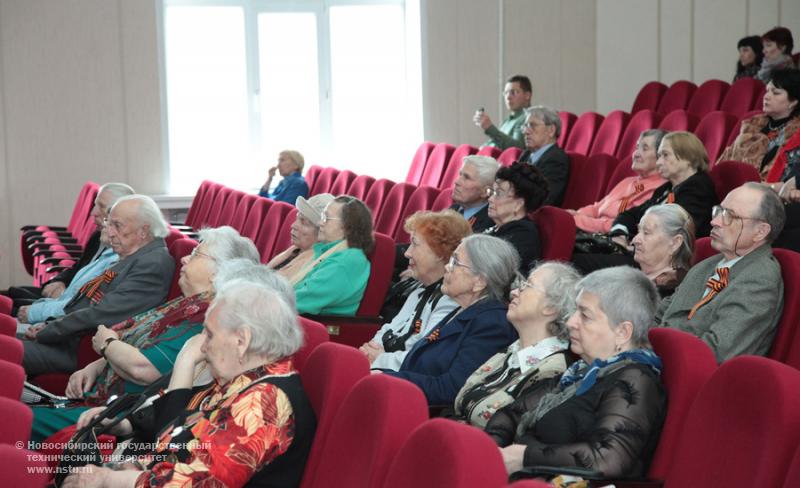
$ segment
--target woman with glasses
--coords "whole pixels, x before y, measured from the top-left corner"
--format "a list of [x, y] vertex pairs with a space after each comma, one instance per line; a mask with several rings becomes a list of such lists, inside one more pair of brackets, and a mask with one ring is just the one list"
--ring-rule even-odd
[[414, 283], [410, 284], [412, 290], [395, 317], [378, 330], [372, 340], [361, 346], [360, 350], [370, 359], [373, 368], [397, 370], [414, 344], [428, 333], [431, 328], [459, 305], [454, 300], [441, 291], [447, 261], [463, 238], [471, 233], [470, 225], [462, 215], [451, 209], [439, 212], [421, 211], [414, 214], [406, 220], [404, 228], [410, 235], [410, 244], [405, 252]]
[[298, 313], [323, 314], [353, 316], [360, 305], [370, 273], [370, 263], [366, 256], [374, 246], [371, 212], [362, 201], [350, 196], [340, 196], [327, 204], [321, 215], [318, 241], [313, 247], [313, 258], [290, 279], [295, 289]]
[[523, 273], [527, 273], [533, 263], [541, 257], [541, 248], [538, 230], [535, 223], [528, 218], [528, 214], [536, 210], [544, 203], [548, 193], [548, 184], [545, 178], [537, 168], [529, 164], [517, 162], [497, 170], [494, 186], [488, 189], [489, 201], [488, 214], [495, 224], [484, 233], [504, 239], [516, 249], [520, 257], [520, 265], [519, 270]]
[[69, 398], [81, 401], [81, 406], [65, 408], [33, 407], [34, 417], [31, 438], [40, 441], [77, 421], [81, 413], [91, 407], [102, 405], [113, 395], [138, 392], [172, 370], [175, 359], [186, 341], [201, 332], [206, 310], [212, 297], [212, 283], [221, 263], [243, 258], [255, 264], [259, 263], [260, 257], [253, 242], [241, 236], [230, 226], [203, 229], [199, 232], [200, 244], [188, 255], [183, 258], [179, 281], [182, 296], [111, 327], [100, 324], [92, 340], [93, 349], [103, 357], [71, 375], [65, 394]]
[[456, 397], [454, 408], [456, 417], [482, 429], [495, 412], [514, 400], [518, 392], [541, 380], [560, 375], [572, 361], [567, 351], [569, 347], [566, 320], [575, 310], [575, 285], [581, 277], [571, 265], [555, 262], [545, 262], [537, 266], [526, 279], [520, 275], [511, 290], [511, 301], [508, 307], [507, 317], [519, 335], [519, 339], [510, 345], [506, 351], [496, 354], [474, 371]]
[[507, 307], [505, 301], [519, 265], [519, 258], [513, 247], [502, 239], [484, 235], [472, 235], [465, 238], [453, 253], [447, 266], [441, 291], [459, 305], [447, 315], [410, 349], [398, 371], [381, 370], [385, 373], [411, 381], [423, 390], [430, 405], [451, 405], [466, 380], [475, 369], [493, 355], [503, 350], [516, 339], [516, 333], [506, 318]]
[[289, 280], [311, 260], [314, 253], [313, 246], [318, 239], [321, 215], [326, 205], [333, 200], [334, 196], [328, 193], [322, 193], [306, 199], [301, 196], [296, 199], [295, 205], [298, 211], [294, 222], [291, 227], [291, 246], [277, 255], [267, 263], [268, 267], [274, 270]]

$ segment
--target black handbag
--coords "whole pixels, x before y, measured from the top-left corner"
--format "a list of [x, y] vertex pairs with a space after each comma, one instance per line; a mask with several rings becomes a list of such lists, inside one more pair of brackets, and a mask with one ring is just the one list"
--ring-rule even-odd
[[613, 241], [610, 235], [602, 233], [588, 233], [584, 231], [577, 230], [574, 248], [574, 252], [588, 254], [617, 254], [630, 256], [633, 254], [628, 249]]

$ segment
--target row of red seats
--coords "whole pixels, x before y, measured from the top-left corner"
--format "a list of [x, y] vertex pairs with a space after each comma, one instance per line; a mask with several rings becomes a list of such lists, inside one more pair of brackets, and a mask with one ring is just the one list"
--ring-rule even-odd
[[657, 81], [648, 82], [638, 92], [631, 109], [631, 115], [643, 110], [651, 110], [664, 115], [679, 109], [685, 110], [690, 114], [700, 118], [712, 111], [720, 110], [740, 117], [750, 110], [761, 109], [761, 100], [766, 89], [764, 83], [753, 78], [742, 78], [731, 84], [725, 81], [716, 79], [707, 80], [699, 86], [688, 80], [679, 80], [669, 86]]

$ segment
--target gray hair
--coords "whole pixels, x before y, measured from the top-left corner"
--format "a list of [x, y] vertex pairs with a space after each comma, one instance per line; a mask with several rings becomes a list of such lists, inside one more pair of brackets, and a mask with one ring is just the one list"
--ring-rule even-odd
[[760, 203], [757, 209], [757, 213], [756, 217], [764, 220], [770, 227], [770, 231], [766, 238], [768, 243], [772, 243], [781, 233], [784, 227], [786, 220], [785, 208], [780, 198], [775, 191], [765, 184], [754, 182], [747, 182], [741, 186], [761, 192], [762, 197]]
[[695, 228], [693, 220], [691, 216], [681, 205], [674, 204], [663, 204], [653, 206], [647, 209], [641, 219], [651, 214], [658, 217], [660, 230], [669, 238], [679, 235], [682, 237], [682, 243], [671, 259], [671, 264], [673, 268], [687, 270], [691, 267], [694, 253], [695, 232]]
[[134, 188], [124, 183], [110, 182], [101, 186], [98, 191], [98, 196], [105, 192], [111, 196], [111, 201], [109, 206], [113, 206], [116, 201], [122, 197], [135, 194]]
[[483, 277], [486, 282], [485, 294], [493, 299], [505, 301], [509, 295], [510, 287], [515, 277], [520, 264], [520, 256], [514, 247], [506, 241], [497, 237], [480, 234], [465, 237], [462, 243], [471, 263], [471, 268], [473, 272]]
[[199, 241], [204, 244], [206, 253], [213, 258], [216, 264], [239, 258], [246, 260], [253, 265], [260, 263], [260, 255], [253, 242], [249, 239], [240, 235], [236, 230], [229, 226], [223, 226], [216, 228], [204, 228], [199, 231]]
[[662, 129], [654, 128], [656, 129], [650, 129], [643, 131], [638, 138], [642, 139], [646, 137], [654, 137], [654, 147], [657, 152], [663, 138], [668, 132]]
[[217, 309], [220, 326], [230, 331], [236, 331], [248, 328], [251, 334], [251, 340], [246, 353], [265, 357], [266, 362], [272, 362], [292, 355], [298, 351], [303, 343], [303, 331], [295, 312], [277, 291], [265, 285], [248, 280], [236, 279], [227, 283], [221, 289], [216, 291], [216, 295], [209, 308], [207, 314]]
[[258, 263], [254, 263], [248, 259], [233, 259], [222, 264], [217, 273], [214, 280], [214, 289], [219, 290], [225, 287], [229, 282], [238, 281], [247, 281], [266, 286], [277, 292], [287, 303], [294, 310], [296, 310], [296, 300], [295, 291], [291, 284], [283, 276], [264, 265]]
[[659, 300], [659, 296], [655, 286], [640, 270], [626, 266], [619, 266], [599, 270], [591, 273], [582, 279], [576, 286], [578, 293], [591, 293], [598, 297], [600, 303], [600, 307], [607, 317], [612, 328], [617, 328], [622, 322], [629, 321], [633, 324], [631, 341], [634, 346], [640, 348], [649, 346], [648, 334]]
[[136, 214], [139, 224], [143, 226], [148, 225], [152, 238], [166, 238], [169, 234], [169, 228], [158, 206], [152, 198], [146, 195], [138, 194], [134, 194], [121, 197], [115, 202], [110, 211], [119, 204], [123, 202], [130, 201], [136, 202]]
[[556, 309], [557, 316], [555, 322], [549, 326], [549, 332], [553, 335], [566, 340], [569, 334], [566, 323], [569, 318], [574, 312], [576, 308], [576, 291], [575, 286], [581, 278], [580, 274], [571, 264], [555, 261], [547, 261], [539, 264], [530, 272], [529, 276], [539, 270], [549, 270], [551, 275], [543, 289], [546, 302]]
[[500, 166], [498, 162], [493, 158], [488, 156], [472, 155], [463, 158], [463, 167], [470, 165], [476, 168], [478, 175], [479, 182], [484, 186], [490, 186], [494, 182], [496, 173]]
[[543, 121], [546, 126], [555, 126], [555, 134], [554, 136], [557, 140], [561, 133], [562, 126], [560, 117], [557, 111], [549, 107], [542, 105], [538, 105], [525, 109], [526, 118], [532, 116], [535, 118]]

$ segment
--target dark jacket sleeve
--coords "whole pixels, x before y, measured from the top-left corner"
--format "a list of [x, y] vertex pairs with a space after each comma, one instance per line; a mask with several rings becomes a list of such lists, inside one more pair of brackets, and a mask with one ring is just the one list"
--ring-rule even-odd
[[523, 414], [536, 408], [543, 395], [547, 393], [559, 383], [560, 376], [556, 377], [550, 378], [534, 383], [520, 393], [515, 401], [508, 405], [496, 411], [486, 425], [485, 430], [500, 447], [505, 447], [512, 444], [516, 436], [517, 427]]
[[554, 145], [549, 149], [535, 165], [542, 173], [545, 177], [548, 183], [549, 190], [545, 205], [561, 207], [568, 181], [570, 166], [568, 155], [560, 148]]
[[695, 175], [675, 189], [675, 203], [679, 204], [691, 215], [695, 225], [696, 235], [697, 238], [709, 236], [710, 230], [710, 224], [712, 209], [718, 202], [717, 196], [712, 181], [706, 172], [702, 172]]

